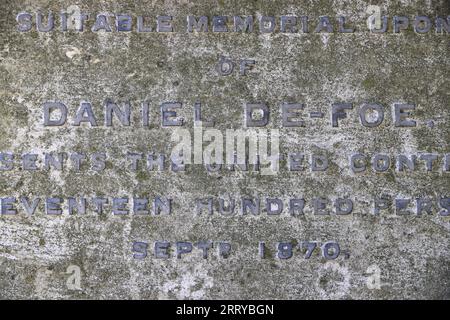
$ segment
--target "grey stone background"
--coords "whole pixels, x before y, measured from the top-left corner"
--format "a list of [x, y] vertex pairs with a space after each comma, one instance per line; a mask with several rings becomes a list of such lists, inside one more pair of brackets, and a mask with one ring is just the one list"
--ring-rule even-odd
[[[391, 210], [379, 216], [371, 215], [370, 200], [381, 194], [407, 197], [448, 195], [450, 178], [443, 171], [376, 174], [370, 171], [356, 176], [348, 170], [346, 159], [353, 152], [415, 153], [422, 152], [449, 153], [449, 37], [431, 32], [420, 36], [410, 29], [399, 34], [388, 33], [379, 35], [367, 33], [367, 5], [379, 5], [391, 19], [395, 15], [447, 16], [450, 12], [448, 1], [165, 1], [87, 1], [1, 0], [0, 5], [0, 152], [105, 152], [113, 158], [128, 151], [169, 153], [172, 129], [161, 128], [154, 116], [151, 128], [133, 127], [96, 128], [76, 127], [43, 128], [41, 103], [51, 100], [64, 101], [72, 112], [81, 100], [89, 100], [100, 113], [106, 98], [121, 101], [129, 100], [135, 108], [144, 99], [150, 101], [153, 114], [157, 116], [159, 103], [166, 101], [184, 102], [182, 114], [192, 129], [193, 102], [201, 100], [206, 117], [216, 116], [218, 129], [242, 127], [242, 105], [248, 101], [265, 101], [273, 111], [269, 128], [281, 129], [281, 152], [323, 152], [331, 158], [330, 169], [323, 173], [281, 171], [276, 177], [225, 171], [218, 174], [208, 174], [203, 168], [184, 173], [132, 171], [108, 167], [104, 172], [39, 171], [35, 172], [10, 171], [0, 173], [0, 196], [54, 196], [107, 195], [111, 196], [164, 195], [174, 199], [173, 215], [137, 217], [90, 214], [83, 216], [46, 216], [42, 210], [33, 216], [23, 214], [0, 217], [0, 299], [42, 298], [63, 299], [195, 299], [204, 298], [337, 299], [450, 298], [450, 272], [449, 219], [437, 216], [397, 216]], [[72, 5], [91, 13], [105, 12], [173, 16], [178, 30], [184, 30], [186, 15], [309, 15], [312, 20], [322, 15], [344, 15], [357, 30], [354, 34], [242, 34], [226, 33], [188, 34], [183, 31], [167, 34], [109, 33], [16, 32], [15, 16], [22, 11], [51, 10], [56, 13]], [[309, 213], [302, 217], [279, 216], [195, 216], [193, 199], [211, 196], [239, 198], [260, 195], [287, 199], [294, 196], [310, 199], [316, 196], [349, 197], [358, 201], [353, 214], [346, 216], [315, 216]], [[415, 117], [421, 124], [414, 129], [394, 128], [389, 112], [382, 126], [369, 130], [358, 124], [355, 109], [339, 128], [331, 128], [327, 120], [312, 122], [305, 128], [280, 128], [279, 106], [282, 101], [304, 102], [314, 110], [329, 114], [332, 102], [354, 102], [356, 107], [367, 101], [380, 102], [388, 110], [397, 101], [417, 103]], [[197, 241], [202, 239], [231, 241], [234, 253], [227, 259], [219, 259], [215, 253], [208, 259], [201, 259], [199, 250], [182, 258], [135, 260], [131, 251], [132, 241]], [[309, 261], [296, 254], [292, 259], [258, 258], [258, 240], [272, 245], [281, 241], [336, 240], [351, 256], [328, 262], [315, 253]], [[257, 66], [250, 76], [219, 77], [213, 68], [221, 55], [235, 59], [250, 58], [257, 60]], [[366, 286], [367, 268], [373, 265], [380, 267], [382, 284], [380, 289], [371, 290]], [[75, 291], [67, 286], [67, 268], [72, 265], [81, 269], [81, 288]], [[435, 119], [434, 129], [423, 125], [425, 119]]]

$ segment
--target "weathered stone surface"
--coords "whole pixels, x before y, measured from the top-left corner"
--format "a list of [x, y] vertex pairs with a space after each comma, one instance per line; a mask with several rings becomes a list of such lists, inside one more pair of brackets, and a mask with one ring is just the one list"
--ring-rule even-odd
[[[100, 173], [88, 167], [76, 173], [72, 168], [29, 171], [22, 169], [18, 160], [14, 169], [0, 172], [0, 197], [42, 197], [36, 213], [29, 216], [17, 202], [17, 215], [0, 215], [0, 298], [130, 299], [203, 298], [339, 299], [450, 298], [450, 223], [436, 199], [450, 196], [450, 180], [443, 159], [450, 152], [449, 109], [449, 33], [436, 34], [433, 18], [449, 16], [449, 1], [163, 1], [47, 1], [3, 0], [0, 4], [0, 152], [40, 154], [38, 166], [43, 168], [43, 152], [106, 153], [111, 162]], [[226, 170], [210, 174], [200, 165], [183, 172], [131, 170], [124, 155], [128, 152], [169, 154], [175, 143], [170, 140], [174, 129], [160, 126], [160, 103], [178, 100], [184, 104], [179, 113], [186, 121], [186, 128], [193, 132], [194, 102], [201, 101], [204, 118], [216, 120], [215, 129], [244, 128], [243, 105], [263, 101], [272, 112], [266, 129], [280, 129], [280, 153], [298, 152], [327, 155], [330, 168], [324, 172], [288, 171], [284, 159], [276, 176]], [[143, 216], [88, 212], [84, 215], [46, 215], [43, 202], [46, 197], [83, 197], [165, 197], [173, 199], [173, 213]], [[254, 16], [309, 15], [311, 22], [309, 33], [213, 33], [186, 33], [186, 16], [252, 15]], [[307, 202], [304, 216], [290, 216], [286, 208], [280, 216], [237, 214], [232, 216], [196, 214], [195, 199], [210, 197], [240, 200], [245, 197], [281, 198], [286, 206], [290, 198], [304, 198]], [[18, 13], [78, 10], [92, 14], [85, 31], [18, 32], [16, 18]], [[102, 12], [149, 16], [152, 27], [157, 15], [173, 16], [174, 33], [91, 32], [94, 16]], [[352, 173], [347, 162], [353, 153], [398, 155], [434, 153], [439, 156], [432, 171], [425, 171], [425, 162], [419, 162], [415, 171], [399, 172], [393, 167], [379, 173], [369, 169], [361, 173]], [[69, 109], [69, 123], [81, 101], [90, 101], [98, 117], [99, 127], [65, 125], [57, 127], [43, 126], [42, 103], [61, 100]], [[342, 252], [336, 260], [327, 260], [316, 250], [308, 260], [297, 250], [289, 260], [275, 257], [277, 242], [338, 241]], [[373, 200], [383, 195], [401, 199], [432, 198], [433, 214], [396, 215], [394, 205], [374, 216]], [[211, 240], [215, 246], [204, 260], [198, 248], [178, 259], [173, 252], [168, 260], [152, 257], [154, 240], [169, 242]], [[103, 107], [105, 98], [118, 103], [130, 101], [133, 111], [131, 126], [103, 126]], [[348, 215], [314, 215], [311, 200], [323, 196], [331, 202], [340, 197], [354, 200], [353, 212]], [[410, 28], [397, 34], [392, 32], [392, 18], [396, 15], [410, 17], [424, 15], [433, 19], [432, 31], [418, 35]], [[282, 127], [281, 102], [304, 103], [306, 127], [295, 128]], [[235, 71], [229, 76], [217, 75], [216, 65], [221, 57], [256, 60], [256, 64], [246, 77]], [[358, 110], [366, 102], [382, 104], [386, 120], [376, 128], [366, 128], [359, 123]], [[394, 127], [392, 112], [395, 103], [415, 103], [416, 128]], [[390, 21], [389, 31], [382, 34], [369, 33], [366, 23], [368, 5], [378, 5]], [[338, 14], [345, 16], [355, 33], [313, 33], [319, 16], [329, 16], [335, 28]], [[346, 119], [339, 119], [339, 127], [331, 127], [331, 104], [338, 102], [354, 103]], [[149, 255], [144, 259], [133, 259], [133, 241], [149, 242]], [[150, 128], [140, 125], [139, 110], [142, 101], [148, 101], [151, 115]], [[226, 260], [218, 256], [216, 246], [219, 241], [231, 242], [232, 252]], [[380, 289], [366, 284], [378, 269], [382, 278]], [[262, 240], [268, 245], [265, 260], [258, 257], [258, 244]], [[324, 119], [311, 119], [306, 115], [317, 110], [325, 114]], [[81, 273], [79, 289], [74, 279], [78, 266]]]

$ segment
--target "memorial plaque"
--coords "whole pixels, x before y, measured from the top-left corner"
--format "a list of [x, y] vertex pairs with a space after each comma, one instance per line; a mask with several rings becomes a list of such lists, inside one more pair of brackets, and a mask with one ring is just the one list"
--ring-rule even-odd
[[0, 299], [450, 299], [450, 107], [449, 56], [450, 6], [448, 1], [230, 1], [4, 0], [0, 1]]

